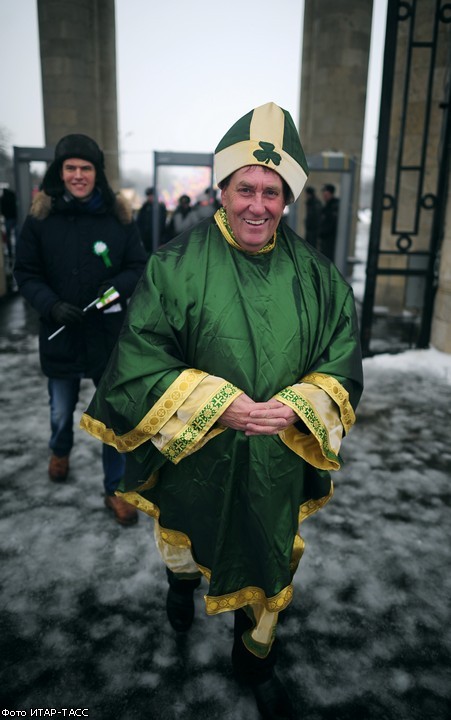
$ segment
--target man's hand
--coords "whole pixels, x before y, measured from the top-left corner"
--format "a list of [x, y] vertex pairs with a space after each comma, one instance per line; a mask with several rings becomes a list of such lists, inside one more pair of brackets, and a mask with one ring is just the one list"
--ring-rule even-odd
[[82, 309], [72, 304], [63, 301], [59, 301], [52, 307], [51, 314], [52, 319], [59, 325], [67, 325], [81, 322], [84, 318], [84, 314]]
[[250, 412], [257, 404], [250, 397], [243, 393], [233, 401], [220, 417], [220, 423], [226, 427], [229, 427], [233, 429], [245, 431], [250, 420]]
[[247, 394], [242, 394], [231, 403], [221, 416], [220, 423], [226, 427], [230, 427], [236, 430], [242, 430], [247, 436], [256, 435], [274, 435], [295, 423], [299, 419], [293, 410], [279, 401], [274, 399], [264, 402], [254, 402]]
[[275, 435], [284, 430], [294, 423], [299, 419], [295, 412], [288, 406], [275, 399], [272, 399], [266, 402], [255, 403], [255, 407], [250, 411], [250, 418], [246, 428], [245, 434], [249, 436], [254, 435]]
[[97, 295], [99, 298], [103, 296], [103, 294], [113, 286], [113, 284], [112, 280], [110, 280], [103, 282], [99, 287], [97, 293]]

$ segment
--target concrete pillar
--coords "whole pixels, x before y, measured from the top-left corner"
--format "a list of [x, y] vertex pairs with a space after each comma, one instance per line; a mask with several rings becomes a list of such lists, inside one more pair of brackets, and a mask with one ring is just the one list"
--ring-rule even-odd
[[63, 136], [70, 133], [84, 133], [95, 139], [103, 150], [105, 155], [107, 177], [113, 189], [119, 189], [116, 71], [115, 14], [114, 0], [79, 0], [75, 3], [71, 0], [38, 0], [38, 12], [45, 134], [47, 145], [53, 145]]
[[[358, 169], [361, 162], [372, 15], [372, 0], [309, 0], [305, 0], [301, 85], [300, 122], [300, 134], [304, 149], [307, 155], [330, 151], [341, 152], [356, 158]], [[311, 173], [308, 183], [318, 189], [326, 182], [333, 182], [339, 190], [340, 174]], [[298, 233], [304, 234], [304, 211], [305, 195], [301, 195], [298, 210]], [[357, 169], [355, 180], [354, 224], [350, 234], [354, 237], [360, 173]]]

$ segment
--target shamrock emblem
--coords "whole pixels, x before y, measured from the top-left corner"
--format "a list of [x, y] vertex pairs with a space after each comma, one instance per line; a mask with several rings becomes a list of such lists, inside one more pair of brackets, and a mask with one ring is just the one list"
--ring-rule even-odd
[[275, 151], [275, 145], [271, 143], [260, 141], [259, 144], [261, 150], [256, 150], [253, 154], [259, 162], [263, 162], [268, 165], [271, 160], [274, 165], [278, 166], [282, 160], [281, 155]]

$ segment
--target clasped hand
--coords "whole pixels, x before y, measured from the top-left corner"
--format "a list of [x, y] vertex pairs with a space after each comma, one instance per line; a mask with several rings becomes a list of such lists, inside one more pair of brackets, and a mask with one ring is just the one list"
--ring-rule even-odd
[[226, 427], [243, 431], [247, 436], [256, 435], [274, 435], [290, 426], [298, 420], [298, 417], [291, 408], [274, 399], [264, 402], [255, 402], [250, 397], [243, 393], [231, 403], [221, 416], [220, 423]]

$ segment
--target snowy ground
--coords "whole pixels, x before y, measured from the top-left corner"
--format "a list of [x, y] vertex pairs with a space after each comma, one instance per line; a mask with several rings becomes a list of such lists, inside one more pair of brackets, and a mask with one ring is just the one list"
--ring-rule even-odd
[[[98, 720], [258, 720], [252, 701], [235, 683], [230, 673], [231, 617], [224, 615], [208, 619], [203, 610], [202, 592], [198, 592], [195, 623], [187, 637], [178, 638], [165, 620], [166, 578], [153, 546], [152, 521], [143, 515], [135, 528], [120, 528], [103, 507], [99, 443], [78, 430], [70, 478], [66, 485], [51, 484], [47, 477], [48, 411], [45, 380], [39, 369], [33, 318], [18, 297], [0, 305], [1, 439], [2, 514], [0, 520], [2, 583], [0, 594], [0, 710], [25, 711], [28, 718], [32, 709], [88, 709], [89, 717]], [[345, 466], [335, 477], [336, 493], [332, 503], [302, 526], [307, 548], [295, 579], [295, 597], [278, 628], [282, 649], [279, 667], [303, 720], [447, 720], [451, 715], [450, 531], [451, 469], [450, 417], [451, 395], [451, 358], [432, 349], [365, 359], [365, 391], [358, 413], [358, 420], [343, 448]], [[92, 387], [87, 381], [79, 407], [80, 414], [91, 397]]]

